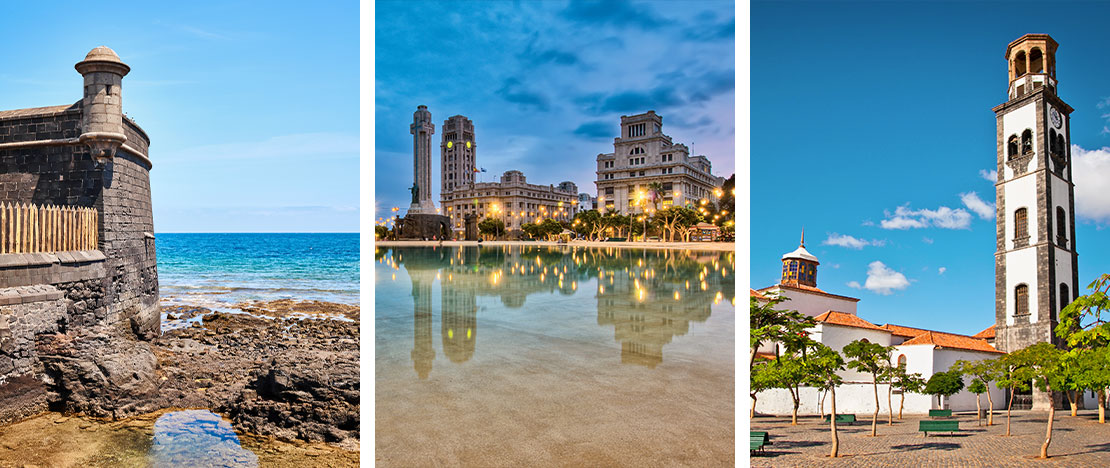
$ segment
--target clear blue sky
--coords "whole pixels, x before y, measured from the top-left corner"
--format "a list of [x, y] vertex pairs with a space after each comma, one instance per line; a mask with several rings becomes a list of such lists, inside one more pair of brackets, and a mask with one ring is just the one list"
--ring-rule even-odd
[[0, 109], [70, 104], [82, 98], [82, 80], [73, 67], [91, 49], [102, 44], [112, 48], [133, 71], [123, 81], [123, 110], [149, 133], [155, 228], [159, 232], [358, 232], [359, 44], [358, 2], [137, 2], [94, 5], [87, 2], [5, 3], [0, 25], [8, 46], [0, 48]]
[[437, 126], [433, 141], [433, 200], [439, 203], [439, 145], [442, 121], [460, 113], [474, 121], [478, 165], [487, 169], [483, 181], [494, 181], [507, 169], [521, 170], [532, 184], [556, 184], [566, 179], [577, 183], [580, 192], [595, 194], [596, 155], [613, 151], [612, 139], [619, 134], [619, 116], [654, 110], [663, 116], [664, 133], [710, 159], [715, 174], [726, 177], [734, 172], [734, 4], [728, 1], [694, 2], [479, 2], [453, 3], [388, 1], [376, 3], [375, 217], [390, 216], [390, 207], [400, 207], [402, 215], [411, 201], [412, 167], [412, 137], [408, 130], [417, 105], [427, 105]]
[[1001, 3], [754, 3], [751, 8], [751, 204], [751, 281], [756, 289], [776, 283], [781, 272], [780, 256], [796, 248], [800, 231], [805, 228], [808, 249], [820, 259], [818, 286], [827, 291], [861, 298], [859, 315], [875, 324], [889, 323], [973, 334], [994, 323], [994, 279], [995, 221], [993, 217], [994, 187], [979, 171], [996, 169], [996, 121], [991, 108], [1006, 101], [1007, 65], [1003, 54], [1008, 43], [1026, 33], [1048, 33], [1060, 44], [1057, 54], [1059, 95], [1074, 108], [1071, 127], [1079, 219], [1077, 238], [1082, 292], [1097, 275], [1110, 271], [1110, 243], [1105, 242], [1110, 216], [1110, 63], [1108, 58], [1110, 3]]

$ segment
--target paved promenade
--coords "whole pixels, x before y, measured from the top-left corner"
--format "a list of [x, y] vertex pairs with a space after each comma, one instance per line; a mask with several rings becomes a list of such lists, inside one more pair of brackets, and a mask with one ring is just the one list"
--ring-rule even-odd
[[1048, 461], [1037, 459], [1045, 435], [1047, 412], [1014, 411], [1010, 438], [1005, 436], [1005, 411], [995, 416], [995, 426], [978, 428], [974, 414], [958, 415], [961, 432], [957, 434], [931, 433], [925, 439], [917, 429], [922, 416], [896, 420], [894, 426], [886, 426], [886, 414], [880, 414], [878, 437], [870, 437], [870, 414], [857, 415], [859, 421], [853, 425], [838, 425], [840, 457], [834, 460], [827, 457], [830, 450], [830, 427], [815, 417], [800, 418], [798, 426], [790, 426], [790, 417], [757, 417], [751, 422], [752, 430], [769, 431], [772, 443], [763, 453], [752, 456], [751, 467], [912, 467], [916, 468], [953, 467], [1110, 467], [1110, 422], [1101, 425], [1097, 421], [1097, 410], [1080, 411], [1076, 418], [1066, 411], [1057, 411]]

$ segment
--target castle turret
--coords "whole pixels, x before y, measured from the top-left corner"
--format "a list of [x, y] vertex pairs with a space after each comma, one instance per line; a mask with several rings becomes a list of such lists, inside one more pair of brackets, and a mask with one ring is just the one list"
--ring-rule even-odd
[[79, 138], [82, 143], [87, 145], [98, 162], [103, 163], [114, 157], [117, 150], [127, 139], [124, 133], [121, 99], [122, 93], [121, 85], [123, 77], [129, 73], [130, 67], [123, 63], [114, 51], [104, 46], [99, 46], [90, 51], [82, 62], [76, 63], [75, 68], [84, 77], [84, 92], [82, 104], [81, 134]]

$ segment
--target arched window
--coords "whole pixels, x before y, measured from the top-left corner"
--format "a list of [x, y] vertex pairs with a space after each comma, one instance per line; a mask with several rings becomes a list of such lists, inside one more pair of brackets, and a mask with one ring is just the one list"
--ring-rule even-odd
[[869, 343], [869, 340], [865, 338], [859, 340], [861, 341], [859, 342], [864, 343]]
[[1057, 243], [1063, 247], [1066, 247], [1066, 241], [1068, 229], [1067, 230], [1066, 215], [1065, 210], [1061, 207], [1058, 206], [1056, 210], [1057, 226]]
[[1068, 285], [1062, 282], [1059, 287], [1060, 295], [1060, 312], [1070, 303], [1070, 298]]
[[1039, 48], [1034, 48], [1030, 53], [1029, 57], [1030, 61], [1029, 69], [1031, 73], [1044, 73], [1043, 58], [1043, 54]]
[[1022, 144], [1022, 154], [1032, 153], [1033, 149], [1032, 142], [1032, 133], [1030, 129], [1026, 129], [1022, 134], [1021, 140]]
[[1014, 295], [1015, 299], [1015, 316], [1029, 315], [1028, 285], [1024, 284], [1021, 284], [1016, 286]]
[[907, 359], [906, 355], [903, 354], [898, 357], [897, 362], [897, 366], [899, 366], [904, 368], [905, 367], [907, 363]]
[[1056, 135], [1057, 142], [1057, 146], [1059, 153], [1060, 157], [1065, 157], [1067, 153], [1067, 148], [1063, 134], [1060, 133]]
[[1014, 66], [1015, 78], [1026, 74], [1026, 55], [1024, 51], [1020, 51], [1016, 56], [1014, 60]]
[[1059, 154], [1058, 145], [1058, 140], [1056, 136], [1057, 135], [1054, 129], [1050, 129], [1049, 144], [1050, 154], [1055, 155]]
[[1010, 159], [1018, 155], [1019, 147], [1019, 141], [1017, 135], [1013, 135], [1008, 139], [1007, 150], [1007, 154]]
[[1027, 219], [1027, 208], [1021, 208], [1015, 211], [1014, 221], [1015, 235], [1015, 240], [1026, 239], [1029, 237]]

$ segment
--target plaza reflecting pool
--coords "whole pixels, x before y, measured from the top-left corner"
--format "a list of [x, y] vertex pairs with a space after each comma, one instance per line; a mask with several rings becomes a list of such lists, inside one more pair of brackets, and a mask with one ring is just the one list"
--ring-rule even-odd
[[730, 466], [734, 463], [734, 347], [735, 295], [734, 256], [729, 252], [526, 246], [476, 247], [380, 247], [375, 251], [376, 463], [383, 466]]

